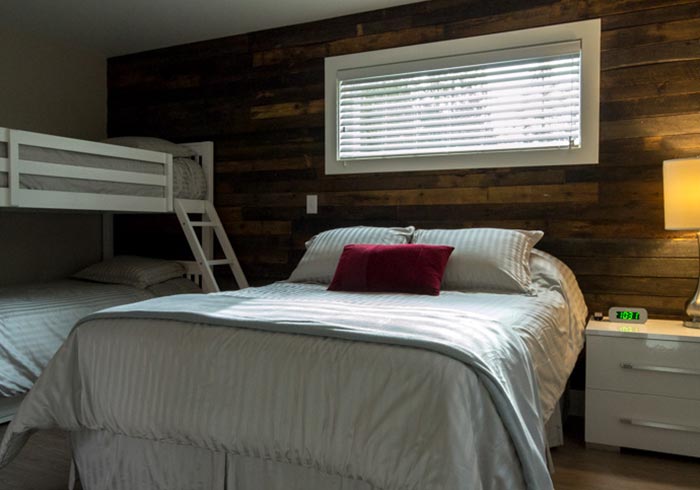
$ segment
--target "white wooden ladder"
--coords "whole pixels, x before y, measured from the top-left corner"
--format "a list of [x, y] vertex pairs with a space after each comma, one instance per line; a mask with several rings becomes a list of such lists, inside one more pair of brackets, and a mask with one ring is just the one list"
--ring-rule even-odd
[[[214, 266], [229, 265], [237, 284], [240, 289], [247, 288], [248, 284], [237, 257], [233, 249], [216, 210], [212, 203], [207, 201], [204, 204], [203, 212], [190, 213], [182, 202], [175, 200], [174, 207], [178, 218], [201, 273], [203, 282], [202, 286], [205, 292], [219, 292], [220, 290], [213, 271]], [[204, 247], [194, 228], [202, 228], [203, 243], [206, 239], [207, 228], [212, 229], [224, 253], [225, 259], [215, 259], [207, 254]], [[201, 214], [202, 221], [192, 221], [188, 214]]]

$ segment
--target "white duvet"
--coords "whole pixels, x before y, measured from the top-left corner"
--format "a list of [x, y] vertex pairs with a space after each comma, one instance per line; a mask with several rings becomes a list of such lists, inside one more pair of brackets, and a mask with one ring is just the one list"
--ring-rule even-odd
[[[33, 428], [59, 427], [73, 431], [120, 434], [129, 438], [187, 445], [263, 462], [284, 463], [381, 489], [485, 489], [552, 488], [543, 468], [543, 442], [532, 417], [543, 423], [560, 395], [582, 344], [583, 303], [570, 271], [545, 255], [534, 257], [533, 267], [537, 296], [444, 292], [439, 298], [404, 295], [330, 293], [321, 286], [284, 283], [209, 298], [208, 315], [182, 313], [188, 309], [169, 302], [146, 303], [90, 319], [75, 330], [27, 398], [0, 446], [0, 464], [7, 464]], [[432, 327], [434, 336], [472, 345], [474, 351], [461, 361], [420, 344], [401, 341], [423, 338]], [[317, 336], [309, 331], [325, 324], [335, 331], [352, 329], [354, 335], [364, 335], [364, 341]], [[162, 488], [121, 474], [121, 482], [104, 488]], [[500, 399], [493, 385], [504, 387], [511, 400]], [[89, 481], [91, 467], [80, 468]], [[176, 310], [179, 316], [164, 313]]]

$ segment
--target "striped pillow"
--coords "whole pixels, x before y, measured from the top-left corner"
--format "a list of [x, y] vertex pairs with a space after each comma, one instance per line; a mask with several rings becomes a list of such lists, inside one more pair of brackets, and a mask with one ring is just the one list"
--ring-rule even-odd
[[74, 278], [103, 283], [127, 285], [143, 289], [184, 275], [184, 268], [178, 262], [124, 255], [120, 256], [89, 266], [73, 275]]
[[306, 242], [307, 250], [297, 267], [290, 276], [289, 281], [294, 282], [308, 282], [328, 284], [332, 281], [339, 260], [345, 246], [351, 244], [379, 244], [392, 245], [409, 243], [414, 227], [401, 228], [397, 227], [393, 228], [358, 226], [357, 227], [341, 228], [329, 230], [316, 235]]
[[442, 288], [446, 290], [532, 293], [531, 286], [530, 254], [533, 247], [543, 236], [542, 231], [527, 231], [491, 228], [473, 228], [450, 230], [415, 230], [412, 243], [453, 246], [455, 249], [449, 260], [443, 277]]
[[553, 256], [547, 253], [537, 249], [533, 249], [531, 255], [531, 266], [533, 282], [550, 290], [556, 290], [560, 292], [570, 306], [570, 314], [575, 325], [585, 325], [588, 314], [588, 309], [574, 273], [565, 263]]

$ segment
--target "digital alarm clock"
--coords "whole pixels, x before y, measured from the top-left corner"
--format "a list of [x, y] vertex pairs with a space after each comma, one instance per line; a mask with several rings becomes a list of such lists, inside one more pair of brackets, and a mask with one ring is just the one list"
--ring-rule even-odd
[[642, 324], [647, 322], [648, 316], [647, 310], [643, 308], [623, 307], [611, 307], [608, 313], [609, 321], [613, 322], [636, 323]]

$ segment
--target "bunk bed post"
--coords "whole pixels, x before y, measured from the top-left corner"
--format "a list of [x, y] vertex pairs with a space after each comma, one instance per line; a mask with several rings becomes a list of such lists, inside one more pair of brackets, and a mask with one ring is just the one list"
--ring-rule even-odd
[[8, 130], [7, 139], [8, 177], [8, 182], [9, 204], [12, 208], [19, 205], [19, 193], [20, 189], [19, 174], [19, 134], [14, 130]]
[[[10, 207], [9, 192], [9, 181], [7, 188], [0, 188], [0, 207]], [[9, 154], [4, 157], [0, 157], [0, 172], [4, 172], [9, 174], [9, 170], [10, 166], [9, 161]], [[4, 143], [6, 145], [6, 149], [9, 145], [9, 130], [5, 128], [0, 128], [0, 143]]]
[[102, 213], [102, 259], [105, 260], [113, 258], [114, 254], [114, 226], [113, 213]]
[[[206, 200], [213, 205], [214, 203], [214, 165], [213, 142], [205, 142], [201, 145], [203, 150], [200, 154], [201, 162], [207, 183], [207, 193]], [[206, 228], [202, 230], [203, 236], [203, 245], [205, 256], [209, 259], [214, 259], [214, 230], [211, 228]]]
[[[207, 187], [207, 192], [205, 200], [214, 205], [214, 145], [212, 141], [202, 141], [204, 142], [185, 143], [184, 145], [189, 147], [196, 152], [205, 176]], [[211, 261], [214, 257], [214, 231], [210, 228], [204, 228], [201, 230], [202, 236], [202, 247], [205, 257]], [[206, 219], [203, 212], [201, 219]]]

